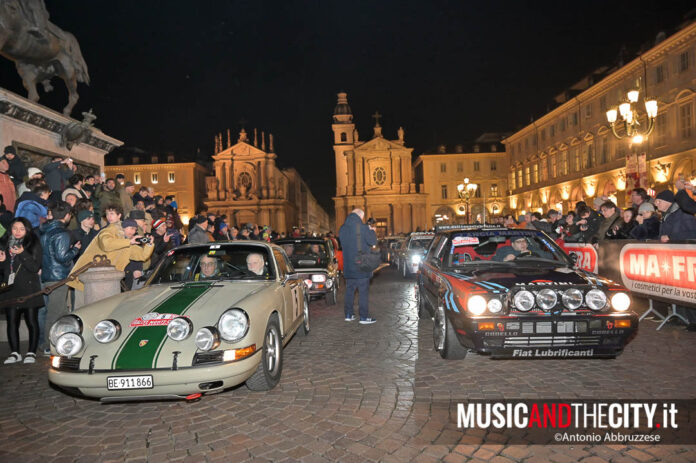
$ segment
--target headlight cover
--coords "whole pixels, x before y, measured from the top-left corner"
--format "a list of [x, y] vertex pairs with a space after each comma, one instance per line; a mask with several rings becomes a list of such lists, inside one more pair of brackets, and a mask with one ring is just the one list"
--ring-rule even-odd
[[176, 341], [181, 341], [187, 338], [191, 334], [193, 326], [191, 322], [187, 318], [181, 317], [177, 317], [170, 321], [167, 327], [167, 335], [172, 339]]
[[59, 336], [55, 345], [56, 351], [60, 356], [71, 357], [75, 355], [81, 351], [83, 346], [83, 341], [81, 336], [73, 332], [69, 332]]
[[574, 288], [572, 288], [565, 291], [562, 296], [562, 301], [565, 307], [571, 310], [575, 310], [581, 306], [583, 301], [583, 296], [581, 290]]
[[585, 300], [588, 306], [592, 310], [597, 311], [602, 310], [606, 306], [607, 302], [607, 298], [606, 294], [602, 291], [598, 289], [591, 289], [585, 296]]
[[219, 334], [217, 330], [213, 327], [205, 327], [198, 330], [196, 334], [195, 340], [195, 344], [197, 348], [203, 351], [208, 351], [215, 348], [219, 345]]
[[322, 274], [313, 274], [311, 277], [312, 282], [325, 282], [326, 280], [326, 276]]
[[489, 312], [493, 313], [497, 313], [501, 312], [502, 308], [502, 303], [499, 299], [495, 298], [493, 298], [489, 300], [487, 305]]
[[618, 311], [623, 312], [628, 310], [631, 301], [629, 295], [624, 292], [616, 292], [611, 298], [611, 303], [613, 308]]
[[412, 264], [417, 264], [421, 262], [422, 258], [423, 257], [419, 254], [413, 254], [410, 259]]
[[51, 327], [49, 333], [49, 339], [51, 344], [55, 346], [59, 337], [66, 333], [71, 333], [82, 334], [82, 322], [76, 315], [66, 315], [57, 320]]
[[513, 299], [516, 308], [521, 311], [527, 312], [533, 308], [535, 299], [533, 294], [529, 291], [523, 290], [516, 293]]
[[245, 311], [236, 308], [227, 310], [221, 317], [218, 323], [218, 327], [221, 337], [226, 341], [232, 343], [236, 342], [243, 338], [247, 333], [249, 328], [249, 318]]
[[545, 311], [548, 311], [553, 308], [556, 304], [558, 299], [556, 292], [551, 289], [547, 288], [539, 291], [536, 296], [536, 302], [540, 308]]
[[121, 326], [117, 321], [113, 320], [101, 320], [94, 328], [93, 333], [94, 337], [98, 342], [103, 343], [108, 343], [114, 340], [119, 337], [121, 330]]
[[469, 298], [467, 302], [467, 310], [474, 315], [480, 315], [484, 313], [486, 309], [487, 303], [486, 299], [482, 296], [478, 295], [474, 295]]
[[328, 279], [327, 281], [326, 279], [326, 286], [327, 288], [331, 288], [333, 285], [333, 281], [332, 279]]

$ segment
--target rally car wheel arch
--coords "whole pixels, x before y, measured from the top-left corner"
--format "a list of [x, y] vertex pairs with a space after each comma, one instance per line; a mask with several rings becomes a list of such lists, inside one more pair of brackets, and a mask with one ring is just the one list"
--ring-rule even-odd
[[433, 329], [433, 337], [435, 350], [439, 352], [441, 357], [445, 359], [462, 359], [466, 357], [468, 350], [460, 344], [457, 338], [452, 325], [446, 315], [444, 307], [439, 306], [435, 313]]
[[262, 357], [255, 373], [246, 381], [246, 385], [250, 390], [257, 391], [266, 391], [274, 388], [280, 380], [283, 366], [283, 346], [281, 333], [278, 319], [275, 313], [269, 319], [264, 336], [264, 342], [262, 350]]

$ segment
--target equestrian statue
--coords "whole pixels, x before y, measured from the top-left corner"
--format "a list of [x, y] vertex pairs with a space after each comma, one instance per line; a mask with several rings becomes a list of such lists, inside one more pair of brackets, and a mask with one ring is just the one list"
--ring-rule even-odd
[[46, 92], [52, 91], [51, 79], [56, 75], [65, 82], [69, 95], [69, 100], [63, 111], [64, 115], [69, 116], [78, 100], [77, 82], [89, 84], [88, 70], [76, 38], [70, 33], [63, 30], [48, 20], [49, 15], [43, 0], [0, 0], [0, 54], [15, 62], [16, 68], [28, 93], [28, 97], [31, 101], [38, 102], [39, 98], [37, 83], [41, 83]]

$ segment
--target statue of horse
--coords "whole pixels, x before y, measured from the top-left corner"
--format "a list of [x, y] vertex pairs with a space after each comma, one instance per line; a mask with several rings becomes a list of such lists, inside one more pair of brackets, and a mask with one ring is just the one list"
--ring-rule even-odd
[[63, 111], [66, 116], [70, 115], [79, 98], [77, 91], [77, 82], [89, 84], [88, 70], [77, 41], [74, 36], [48, 21], [48, 13], [42, 0], [0, 0], [0, 54], [15, 62], [16, 68], [31, 101], [38, 102], [37, 83], [41, 82], [46, 92], [52, 91], [51, 79], [56, 75], [65, 82], [69, 95], [69, 100]]

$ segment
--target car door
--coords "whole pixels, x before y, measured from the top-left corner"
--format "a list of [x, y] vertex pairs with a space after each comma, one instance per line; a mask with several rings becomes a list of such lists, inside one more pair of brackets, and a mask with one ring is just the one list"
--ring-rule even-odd
[[448, 239], [447, 235], [442, 235], [435, 238], [432, 242], [423, 267], [423, 285], [425, 295], [431, 307], [436, 307], [438, 302], [439, 297], [442, 266], [444, 260], [443, 255]]
[[[303, 310], [303, 294], [301, 288], [303, 281], [299, 280], [288, 280], [281, 287], [282, 296], [284, 301], [283, 316], [284, 327], [287, 327], [286, 333], [293, 330], [299, 322], [301, 314]], [[274, 249], [273, 252], [277, 265], [279, 274], [281, 281], [285, 280], [286, 275], [295, 272], [285, 254], [278, 250]]]

